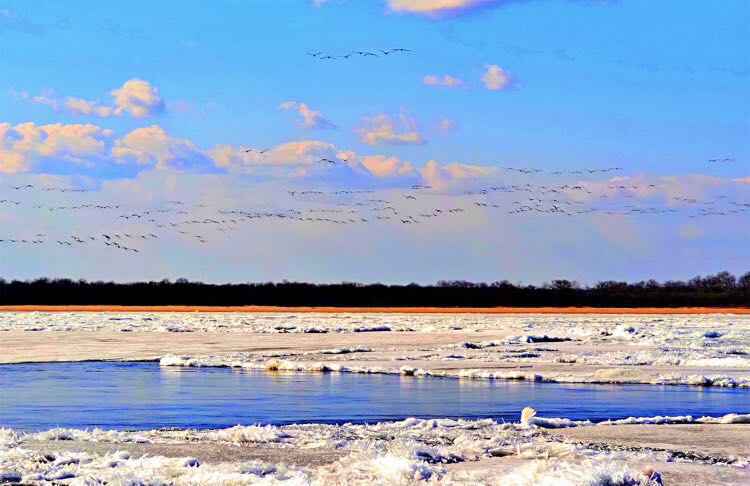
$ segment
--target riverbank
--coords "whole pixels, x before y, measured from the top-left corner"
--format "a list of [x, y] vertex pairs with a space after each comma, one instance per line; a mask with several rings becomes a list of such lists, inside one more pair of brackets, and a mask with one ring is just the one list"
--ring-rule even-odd
[[5, 344], [0, 363], [101, 360], [160, 360], [170, 366], [222, 366], [310, 372], [332, 370], [344, 372], [429, 375], [471, 379], [525, 380], [573, 383], [631, 383], [750, 387], [750, 317], [731, 315], [592, 315], [388, 314], [361, 314], [137, 313], [95, 314], [90, 313], [0, 313], [0, 336]]
[[[750, 388], [750, 316], [725, 312], [668, 314], [530, 313], [511, 314], [474, 312], [407, 313], [307, 312], [182, 312], [109, 308], [108, 312], [44, 312], [39, 308], [28, 312], [0, 313], [0, 363], [101, 360], [160, 360], [163, 366], [213, 366], [309, 373], [382, 373], [421, 376], [443, 376], [460, 380], [526, 380], [571, 383], [636, 383]], [[158, 477], [175, 484], [250, 484], [261, 481], [366, 484], [491, 484], [561, 484], [560, 477], [572, 484], [640, 484], [620, 479], [642, 480], [645, 468], [661, 472], [666, 484], [737, 485], [750, 483], [747, 452], [738, 448], [748, 424], [617, 425], [545, 430], [482, 422], [413, 421], [394, 425], [352, 426], [299, 425], [280, 428], [244, 428], [213, 436], [184, 431], [155, 432], [150, 442], [101, 440], [75, 433], [72, 441], [59, 441], [60, 435], [23, 438], [17, 447], [6, 448], [8, 461], [0, 463], [5, 470], [16, 468], [27, 477], [38, 474], [96, 477], [111, 481]], [[184, 456], [198, 456], [199, 469]], [[102, 437], [119, 437], [106, 431]]]
[[16, 434], [6, 429], [0, 436], [0, 472], [6, 480], [38, 484], [57, 484], [62, 480], [86, 480], [118, 484], [166, 482], [173, 484], [296, 484], [487, 485], [564, 485], [605, 484], [658, 486], [662, 484], [745, 485], [750, 477], [745, 441], [748, 425], [611, 425], [583, 426], [567, 429], [547, 429], [533, 424], [439, 419], [433, 420], [409, 419], [399, 422], [364, 425], [292, 425], [281, 427], [240, 426], [210, 431], [180, 430], [157, 430], [138, 432], [60, 429], [33, 434]]

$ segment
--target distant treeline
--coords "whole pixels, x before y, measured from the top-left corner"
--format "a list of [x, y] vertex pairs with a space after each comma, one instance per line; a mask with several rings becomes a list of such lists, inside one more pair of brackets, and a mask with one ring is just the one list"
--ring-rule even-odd
[[288, 282], [272, 283], [209, 284], [185, 280], [127, 283], [77, 281], [66, 279], [41, 279], [30, 281], [7, 281], [0, 279], [0, 305], [187, 305], [220, 306], [258, 305], [277, 306], [400, 307], [482, 307], [505, 306], [528, 307], [539, 306], [644, 307], [674, 307], [693, 306], [722, 307], [750, 305], [750, 272], [738, 278], [726, 271], [714, 275], [694, 278], [688, 281], [645, 281], [634, 283], [604, 281], [592, 286], [582, 286], [573, 281], [558, 280], [539, 286], [513, 284], [507, 281], [476, 283], [464, 281], [441, 281], [434, 285], [393, 285], [352, 283], [322, 284]]

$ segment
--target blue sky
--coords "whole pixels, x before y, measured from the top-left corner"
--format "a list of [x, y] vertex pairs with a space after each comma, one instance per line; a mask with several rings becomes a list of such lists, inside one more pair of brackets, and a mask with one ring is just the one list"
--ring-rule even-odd
[[[0, 205], [1, 240], [39, 229], [52, 243], [34, 246], [0, 245], [0, 276], [26, 278], [45, 275], [124, 280], [184, 276], [201, 280], [432, 281], [442, 278], [539, 281], [562, 277], [591, 281], [612, 278], [681, 278], [700, 272], [750, 269], [750, 252], [745, 249], [747, 213], [691, 218], [700, 209], [675, 197], [697, 198], [706, 207], [748, 202], [750, 60], [746, 52], [750, 6], [743, 0], [723, 0], [719, 6], [690, 1], [600, 0], [317, 0], [181, 2], [179, 10], [167, 2], [0, 2], [0, 188], [0, 199], [23, 199], [14, 207]], [[214, 210], [253, 207], [321, 209], [341, 202], [285, 200], [286, 190], [366, 188], [399, 199], [414, 183], [433, 185], [435, 204], [473, 209], [460, 220], [430, 221], [415, 227], [387, 223], [348, 228], [266, 222], [235, 229], [231, 240], [209, 237], [204, 245], [167, 235], [128, 260], [112, 262], [110, 249], [92, 245], [70, 249], [54, 244], [93, 223], [115, 232], [119, 216], [74, 211], [50, 215], [33, 206], [108, 200], [132, 209], [161, 208], [170, 198], [213, 205]], [[658, 188], [607, 195], [607, 203], [621, 210], [635, 201], [643, 207], [678, 208], [680, 213], [648, 216], [596, 213], [567, 218], [545, 215], [512, 217], [505, 209], [489, 215], [463, 194], [478, 186], [530, 182], [500, 169], [507, 166], [559, 170], [620, 167], [622, 171], [583, 177], [593, 192], [612, 185], [612, 176]], [[315, 50], [338, 57], [351, 51], [404, 47], [414, 52], [323, 61], [306, 53]], [[51, 182], [72, 187], [86, 185], [92, 192], [72, 194], [7, 189], [22, 182], [41, 187]], [[560, 181], [538, 175], [532, 184], [581, 183], [574, 175]], [[336, 167], [321, 168], [319, 158], [336, 158]], [[514, 197], [495, 201], [512, 209]], [[268, 156], [242, 151], [270, 148]], [[426, 207], [402, 208], [419, 215]], [[588, 196], [583, 204], [601, 209]]]

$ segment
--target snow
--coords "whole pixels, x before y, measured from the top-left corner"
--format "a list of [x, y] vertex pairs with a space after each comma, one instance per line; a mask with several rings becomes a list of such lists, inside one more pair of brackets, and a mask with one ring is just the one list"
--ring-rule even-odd
[[[309, 485], [347, 484], [353, 485], [473, 485], [492, 484], [515, 485], [645, 485], [642, 473], [632, 469], [622, 457], [552, 440], [537, 430], [552, 423], [565, 423], [565, 419], [541, 419], [525, 411], [526, 424], [501, 424], [492, 420], [408, 419], [398, 422], [363, 425], [334, 425], [312, 424], [282, 426], [238, 426], [221, 430], [155, 430], [139, 432], [68, 430], [57, 429], [33, 434], [20, 434], [5, 429], [0, 436], [9, 439], [0, 444], [0, 480], [38, 484], [61, 483], [75, 485], [105, 484], [124, 485], [190, 484]], [[260, 461], [204, 463], [195, 457], [134, 456], [116, 448], [116, 444], [131, 442], [144, 435], [152, 443], [186, 443], [200, 451], [202, 445], [214, 442], [298, 450], [326, 448], [341, 451], [341, 459], [323, 466], [298, 467]], [[518, 459], [500, 476], [480, 467], [452, 470], [449, 465], [477, 461], [510, 454]], [[55, 452], [55, 444], [66, 438], [84, 442], [112, 444], [107, 453]], [[27, 443], [43, 449], [43, 453], [27, 447]]]
[[[241, 334], [254, 335], [285, 334], [290, 343], [312, 332], [320, 335], [304, 341], [306, 348], [288, 345], [260, 352], [217, 356], [171, 354], [161, 358], [163, 366], [229, 366], [263, 368], [263, 362], [276, 357], [282, 369], [289, 371], [334, 370], [370, 373], [398, 373], [400, 366], [389, 366], [388, 361], [402, 360], [407, 367], [421, 368], [427, 376], [445, 368], [444, 364], [451, 363], [447, 375], [469, 379], [523, 379], [564, 382], [599, 383], [687, 384], [701, 386], [750, 387], [750, 316], [720, 315], [527, 315], [355, 314], [131, 313], [104, 314], [90, 313], [0, 313], [0, 331], [87, 331], [167, 334], [162, 340], [166, 345], [183, 333], [208, 333], [213, 336]], [[413, 350], [409, 333], [419, 333], [420, 355], [404, 358], [391, 355], [399, 350]], [[430, 336], [442, 333], [456, 336], [453, 344], [430, 343]], [[528, 371], [515, 370], [509, 374], [508, 365], [531, 365]], [[396, 334], [400, 337], [397, 341], [380, 337]], [[397, 345], [376, 345], [386, 341]]]
[[[351, 373], [441, 377], [459, 380], [518, 380], [566, 383], [631, 383], [750, 388], [750, 316], [716, 315], [581, 315], [247, 314], [170, 313], [105, 315], [92, 313], [0, 313], [0, 331], [15, 331], [31, 339], [49, 339], [43, 333], [56, 331], [128, 333], [128, 338], [141, 333], [167, 344], [159, 363], [165, 367], [220, 367], [305, 373]], [[730, 413], [722, 417], [668, 416], [619, 418], [599, 423], [544, 415], [543, 410], [518, 423], [503, 424], [488, 420], [408, 419], [400, 422], [363, 425], [293, 425], [281, 427], [247, 424], [214, 431], [178, 430], [124, 431], [59, 429], [30, 434], [0, 428], [0, 481], [36, 483], [139, 485], [252, 484], [274, 485], [379, 484], [392, 486], [417, 484], [476, 485], [643, 485], [644, 476], [627, 465], [636, 453], [613, 454], [554, 441], [550, 436], [559, 428], [684, 424], [750, 424], [750, 415]], [[319, 448], [341, 452], [341, 459], [324, 467], [299, 467], [255, 461], [240, 463], [204, 463], [195, 458], [135, 457], [117, 449], [116, 444], [190, 443], [199, 451], [202, 444], [214, 443], [301, 451]], [[172, 344], [185, 337], [199, 340], [203, 332], [210, 341], [224, 335], [248, 342], [248, 352], [191, 351]], [[60, 452], [60, 447], [73, 441], [113, 444], [106, 454]], [[483, 467], [460, 469], [455, 466], [508, 457], [513, 459], [500, 473]], [[42, 443], [51, 457], [46, 460], [28, 446], [34, 441]], [[255, 335], [283, 344], [252, 346]]]

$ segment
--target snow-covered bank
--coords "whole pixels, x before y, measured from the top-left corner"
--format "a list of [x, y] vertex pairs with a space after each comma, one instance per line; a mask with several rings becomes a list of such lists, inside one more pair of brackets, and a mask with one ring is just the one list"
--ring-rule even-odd
[[[165, 358], [162, 364], [202, 366], [208, 365], [262, 367], [275, 358], [283, 369], [352, 371], [457, 376], [466, 379], [517, 379], [577, 383], [619, 383], [676, 384], [746, 388], [750, 382], [750, 316], [726, 315], [549, 315], [413, 314], [246, 314], [135, 313], [111, 314], [83, 313], [0, 313], [0, 333], [8, 344], [0, 362], [108, 359], [130, 360], [157, 359], [179, 350], [191, 358]], [[52, 342], [47, 332], [56, 333]]]
[[[603, 452], [551, 439], [543, 430], [552, 423], [573, 422], [566, 419], [543, 419], [526, 413], [524, 423], [498, 423], [492, 420], [410, 419], [398, 422], [363, 425], [338, 425], [240, 426], [219, 430], [156, 430], [137, 432], [57, 429], [39, 433], [23, 434], [0, 428], [0, 477], [6, 481], [34, 484], [120, 484], [124, 485], [197, 484], [286, 484], [292, 485], [365, 484], [409, 485], [420, 484], [468, 485], [472, 484], [549, 485], [648, 485], [648, 478], [635, 464], [657, 464], [665, 459], [658, 454], [645, 455], [641, 452]], [[202, 447], [223, 443], [228, 447], [245, 447], [300, 452], [325, 449], [340, 452], [340, 459], [321, 466], [289, 465], [259, 461], [205, 463], [198, 457], [137, 456], [122, 448], [131, 444], [190, 444], [199, 457]], [[108, 444], [101, 453], [77, 452], [61, 446], [73, 441], [80, 443]], [[633, 418], [610, 423], [666, 423], [686, 418]], [[501, 460], [502, 476], [482, 466], [489, 460]], [[748, 420], [750, 416], [728, 416], [711, 420], [720, 423]], [[747, 468], [747, 459], [739, 458], [733, 464], [714, 467]], [[658, 484], [659, 473], [649, 473], [653, 484]], [[475, 463], [472, 467], [453, 468], [461, 463]]]
[[[403, 365], [399, 367], [348, 365], [340, 362], [304, 361], [293, 361], [274, 358], [266, 360], [244, 356], [209, 356], [197, 357], [173, 355], [165, 355], [160, 360], [160, 366], [195, 367], [225, 367], [257, 370], [311, 373], [330, 373], [384, 374], [462, 379], [512, 381], [526, 381], [556, 383], [605, 384], [631, 384], [682, 385], [750, 388], [750, 375], [738, 377], [723, 375], [682, 375], [676, 374], [662, 375], [652, 378], [645, 374], [641, 377], [633, 373], [618, 374], [616, 369], [604, 370], [590, 374], [543, 373], [516, 371], [495, 371], [486, 369], [458, 368], [450, 370], [435, 370]], [[321, 353], [325, 354], [346, 354], [344, 353]]]

